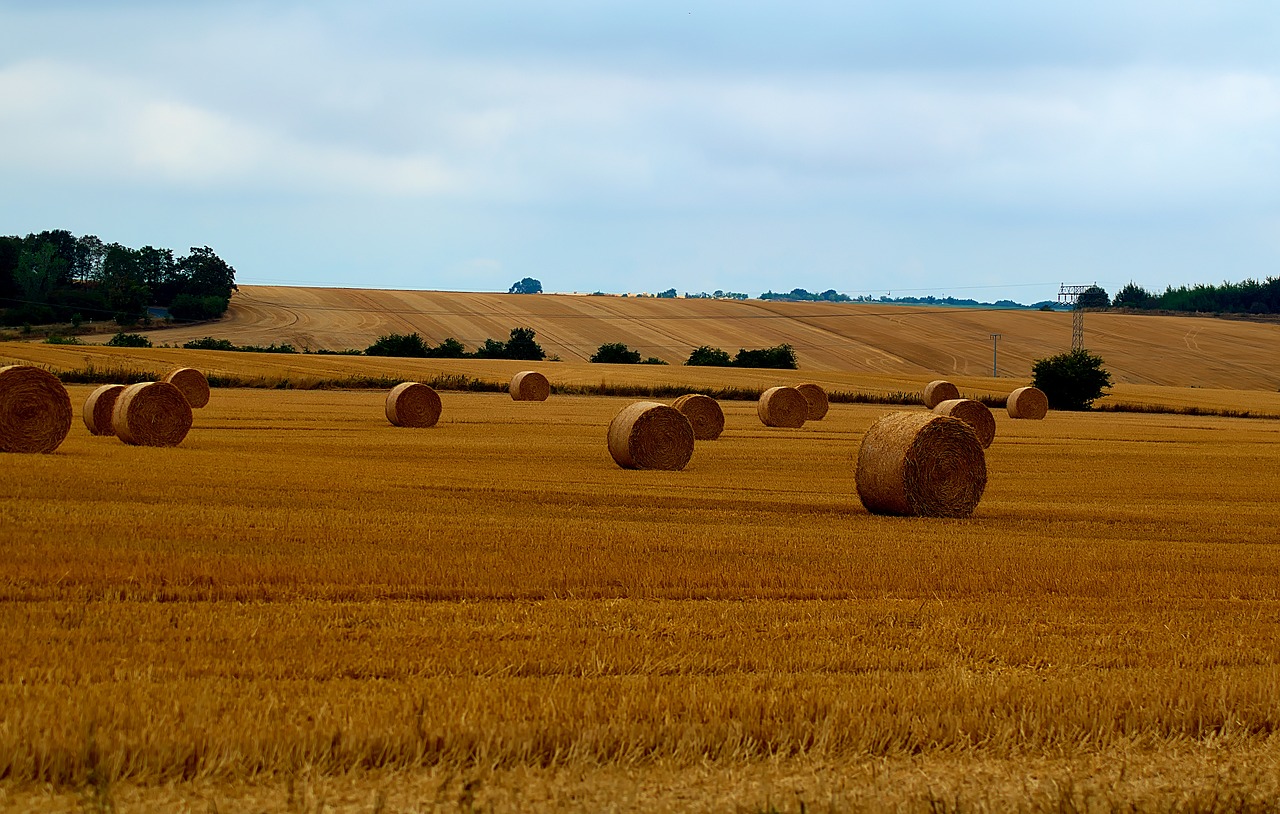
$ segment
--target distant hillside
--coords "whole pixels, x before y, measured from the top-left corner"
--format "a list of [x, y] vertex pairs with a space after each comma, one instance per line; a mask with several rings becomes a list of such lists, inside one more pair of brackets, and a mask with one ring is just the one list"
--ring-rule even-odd
[[[566, 360], [587, 360], [602, 343], [617, 342], [679, 365], [696, 346], [709, 345], [730, 351], [789, 343], [795, 348], [801, 369], [897, 374], [991, 376], [994, 334], [1000, 334], [997, 347], [999, 376], [1026, 379], [1034, 359], [1070, 349], [1072, 316], [1068, 313], [850, 303], [646, 298], [241, 286], [224, 318], [218, 322], [150, 331], [154, 344], [176, 344], [209, 335], [245, 344], [289, 343], [304, 349], [367, 348], [380, 334], [417, 332], [432, 344], [452, 336], [472, 349], [488, 338], [505, 339], [512, 327], [532, 327], [546, 352]], [[1277, 391], [1280, 386], [1280, 325], [1202, 318], [1089, 312], [1085, 318], [1085, 346], [1102, 355], [1117, 382]]]

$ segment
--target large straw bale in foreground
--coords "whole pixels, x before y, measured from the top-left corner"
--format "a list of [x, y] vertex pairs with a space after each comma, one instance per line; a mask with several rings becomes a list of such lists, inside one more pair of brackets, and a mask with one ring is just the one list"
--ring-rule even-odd
[[696, 440], [715, 440], [722, 434], [725, 422], [723, 410], [715, 399], [703, 394], [686, 394], [675, 399], [671, 406], [683, 414], [691, 423]]
[[807, 419], [809, 411], [809, 402], [797, 388], [786, 386], [779, 386], [766, 389], [759, 399], [757, 407], [760, 420], [767, 426], [785, 428], [801, 428]]
[[173, 384], [166, 382], [145, 382], [128, 386], [118, 395], [113, 409], [112, 422], [115, 433], [127, 445], [166, 447], [176, 446], [184, 440], [193, 423], [192, 408], [180, 390]]
[[67, 438], [72, 421], [72, 408], [69, 394], [59, 379], [43, 369], [27, 365], [0, 366], [0, 451], [24, 453], [51, 453]]
[[163, 380], [177, 387], [192, 408], [204, 408], [210, 400], [210, 388], [206, 376], [199, 370], [192, 368], [178, 368], [168, 373]]
[[1015, 389], [1009, 395], [1006, 408], [1009, 416], [1016, 419], [1024, 419], [1041, 420], [1046, 416], [1048, 409], [1048, 402], [1046, 394], [1038, 388], [1028, 386]]
[[898, 412], [886, 415], [874, 423], [864, 436], [857, 460], [856, 487], [863, 505], [872, 513], [898, 515], [940, 517], [968, 517], [976, 507], [985, 488], [987, 476], [983, 448], [972, 427], [958, 419], [932, 413]]
[[804, 383], [795, 387], [805, 398], [808, 404], [807, 420], [822, 420], [829, 411], [829, 400], [825, 389], [814, 383]]
[[428, 385], [415, 382], [404, 382], [395, 386], [388, 394], [385, 405], [385, 414], [390, 423], [398, 427], [427, 428], [436, 425], [442, 411], [442, 402], [436, 391]]
[[988, 449], [993, 441], [996, 433], [996, 422], [990, 409], [979, 401], [961, 398], [945, 400], [932, 409], [935, 413], [948, 416], [962, 420], [973, 428], [983, 447]]
[[928, 383], [925, 387], [922, 394], [923, 402], [926, 408], [932, 409], [942, 402], [948, 400], [960, 398], [959, 389], [952, 383], [945, 380], [936, 380]]
[[544, 375], [535, 371], [524, 371], [515, 374], [510, 383], [509, 390], [512, 399], [518, 401], [545, 401], [550, 393], [550, 384]]
[[115, 403], [126, 388], [123, 384], [107, 384], [96, 388], [87, 399], [83, 407], [82, 415], [85, 425], [91, 434], [97, 436], [111, 436], [115, 434], [113, 422], [113, 416]]
[[635, 469], [682, 470], [691, 458], [695, 439], [693, 427], [689, 419], [677, 409], [657, 402], [641, 401], [626, 407], [615, 416], [608, 429], [608, 448], [615, 461], [624, 468]]

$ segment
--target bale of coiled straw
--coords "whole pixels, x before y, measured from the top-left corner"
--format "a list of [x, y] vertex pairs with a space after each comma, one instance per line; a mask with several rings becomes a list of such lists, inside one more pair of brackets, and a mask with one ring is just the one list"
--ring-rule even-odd
[[435, 390], [427, 385], [415, 382], [404, 382], [395, 386], [388, 394], [385, 405], [385, 414], [390, 423], [400, 427], [425, 428], [435, 426], [442, 411], [442, 404], [439, 396]]
[[996, 434], [996, 425], [994, 417], [990, 409], [981, 402], [971, 399], [950, 399], [942, 402], [933, 408], [933, 412], [962, 420], [973, 428], [983, 448], [989, 448]]
[[121, 393], [126, 389], [126, 385], [116, 384], [108, 384], [97, 387], [84, 403], [82, 414], [85, 425], [91, 434], [97, 436], [111, 436], [115, 434], [113, 422], [114, 406]]
[[1015, 389], [1009, 395], [1006, 407], [1009, 417], [1017, 419], [1025, 419], [1040, 420], [1044, 418], [1048, 410], [1048, 402], [1046, 394], [1038, 388], [1028, 386]]
[[677, 409], [657, 402], [642, 401], [630, 405], [621, 410], [610, 423], [607, 436], [608, 449], [619, 466], [629, 469], [651, 469], [677, 471], [685, 467], [692, 456], [695, 438], [693, 426], [688, 418]]
[[192, 368], [178, 368], [169, 372], [162, 380], [177, 387], [192, 408], [204, 408], [210, 400], [210, 388], [206, 376], [199, 370]]
[[545, 401], [550, 393], [550, 384], [544, 375], [535, 371], [524, 371], [515, 374], [510, 383], [509, 390], [512, 399], [518, 401]]
[[812, 383], [806, 383], [795, 386], [797, 390], [804, 396], [808, 404], [807, 420], [822, 420], [829, 410], [829, 400], [826, 391], [819, 385]]
[[696, 440], [715, 440], [722, 434], [725, 421], [723, 411], [716, 400], [703, 394], [686, 394], [675, 399], [671, 406], [683, 414], [691, 423]]
[[176, 446], [184, 440], [192, 425], [193, 415], [191, 405], [177, 386], [164, 381], [140, 383], [128, 386], [116, 398], [112, 416], [112, 423], [115, 434], [125, 443], [131, 445], [166, 447]]
[[874, 423], [864, 436], [857, 458], [856, 475], [857, 492], [864, 506], [874, 514], [938, 517], [968, 517], [981, 499], [987, 478], [984, 450], [973, 428], [959, 419], [933, 413], [915, 412], [898, 412], [886, 415]]
[[758, 401], [757, 410], [760, 419], [767, 427], [801, 428], [807, 419], [809, 411], [809, 402], [797, 388], [786, 386], [779, 386], [766, 389]]
[[944, 380], [936, 380], [928, 383], [925, 387], [922, 394], [924, 406], [928, 409], [932, 409], [942, 402], [948, 400], [960, 398], [960, 394], [957, 387], [951, 382]]
[[59, 379], [43, 369], [26, 365], [0, 366], [0, 452], [51, 453], [65, 440], [70, 429], [73, 413], [69, 395]]

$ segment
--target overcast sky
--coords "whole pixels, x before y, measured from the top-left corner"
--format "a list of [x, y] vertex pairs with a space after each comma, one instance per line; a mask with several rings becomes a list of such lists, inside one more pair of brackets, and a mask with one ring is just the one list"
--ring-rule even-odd
[[1100, 283], [1112, 293], [1131, 279], [1149, 288], [1280, 275], [1280, 5], [1271, 0], [1076, 0], [1070, 3], [976, 0], [581, 2], [79, 2], [0, 0], [0, 235], [63, 228], [131, 246], [211, 246], [248, 283], [502, 291], [524, 276], [540, 279], [547, 291], [836, 291], [1036, 300], [1055, 298], [1059, 283]]

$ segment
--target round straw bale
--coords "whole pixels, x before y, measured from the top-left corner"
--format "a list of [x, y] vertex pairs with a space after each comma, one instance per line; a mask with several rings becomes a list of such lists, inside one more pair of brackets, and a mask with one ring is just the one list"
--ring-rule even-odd
[[522, 401], [545, 401], [550, 393], [550, 384], [544, 375], [535, 371], [524, 371], [516, 374], [512, 379], [509, 386], [509, 391], [513, 400]]
[[874, 423], [864, 436], [857, 458], [856, 487], [863, 505], [874, 514], [939, 517], [967, 517], [975, 510], [985, 488], [987, 477], [983, 448], [973, 428], [959, 419], [933, 413], [917, 412], [898, 412], [886, 415]]
[[1040, 420], [1044, 418], [1048, 410], [1048, 403], [1047, 396], [1040, 389], [1028, 386], [1015, 389], [1009, 395], [1006, 408], [1009, 416], [1016, 419], [1025, 419]]
[[610, 423], [607, 436], [609, 451], [616, 462], [623, 468], [634, 469], [682, 470], [691, 458], [695, 440], [693, 425], [685, 415], [673, 407], [655, 402], [643, 401], [629, 405], [619, 412]]
[[176, 446], [183, 441], [192, 425], [193, 415], [191, 405], [176, 385], [166, 382], [145, 382], [128, 386], [118, 395], [113, 409], [112, 422], [115, 433], [125, 444], [162, 447]]
[[441, 399], [435, 390], [427, 385], [415, 382], [404, 382], [395, 386], [388, 394], [385, 405], [385, 413], [388, 420], [395, 426], [416, 428], [425, 428], [435, 426], [442, 411]]
[[962, 420], [973, 428], [984, 449], [988, 448], [994, 439], [996, 432], [996, 425], [994, 417], [990, 409], [982, 403], [976, 400], [963, 398], [945, 400], [932, 409], [935, 413], [948, 416]]
[[26, 453], [51, 453], [64, 441], [70, 429], [72, 414], [70, 398], [64, 386], [56, 376], [40, 368], [26, 365], [0, 366], [0, 451]]
[[82, 413], [84, 422], [90, 433], [96, 436], [111, 436], [115, 434], [113, 422], [113, 413], [115, 404], [120, 394], [126, 389], [126, 385], [116, 384], [107, 384], [99, 387], [93, 391], [84, 404]]
[[923, 392], [923, 402], [926, 408], [932, 409], [942, 402], [948, 400], [960, 398], [960, 394], [957, 387], [953, 383], [943, 380], [935, 380], [927, 384]]
[[206, 376], [200, 371], [193, 368], [178, 368], [168, 373], [162, 380], [177, 387], [192, 408], [203, 408], [208, 404], [210, 397], [210, 389]]
[[722, 434], [725, 421], [723, 411], [716, 400], [703, 394], [687, 394], [679, 397], [672, 403], [672, 407], [682, 413], [692, 424], [695, 440], [715, 440]]
[[807, 420], [822, 420], [829, 410], [829, 401], [826, 391], [819, 385], [812, 383], [797, 384], [796, 389], [803, 395], [808, 403]]
[[807, 419], [809, 411], [809, 402], [797, 388], [786, 386], [777, 386], [765, 390], [758, 402], [757, 409], [760, 419], [766, 426], [788, 428], [801, 428]]

